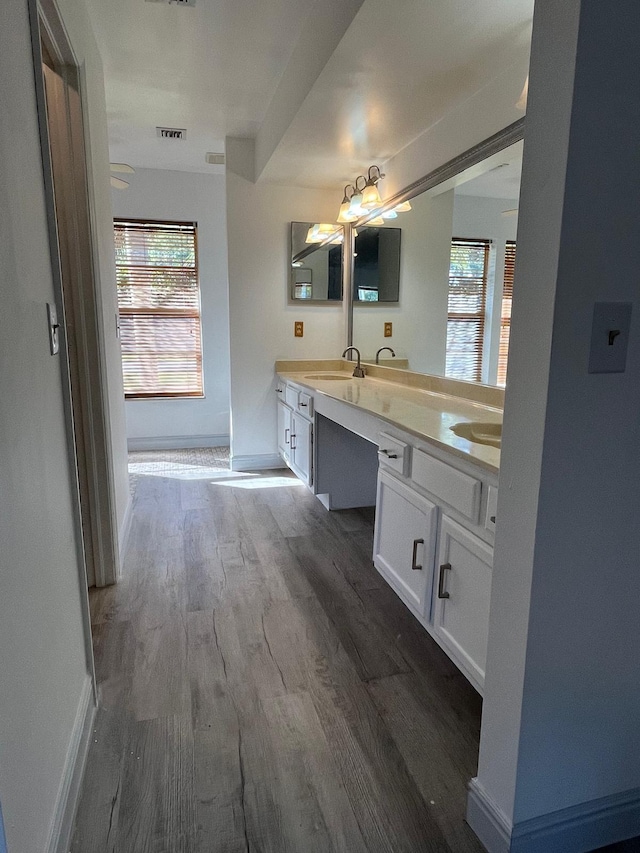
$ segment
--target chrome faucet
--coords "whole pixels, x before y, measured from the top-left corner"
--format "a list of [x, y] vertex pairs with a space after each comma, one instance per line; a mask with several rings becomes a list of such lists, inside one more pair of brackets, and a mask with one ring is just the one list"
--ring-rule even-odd
[[387, 346], [382, 346], [384, 347], [379, 348], [376, 353], [375, 360], [376, 364], [379, 364], [379, 356], [382, 351], [387, 350], [391, 353], [392, 357], [396, 358], [395, 357], [395, 353], [393, 349], [391, 347]]
[[354, 350], [357, 355], [357, 364], [352, 375], [357, 378], [365, 378], [365, 370], [361, 366], [361, 358], [359, 350], [355, 346], [351, 346], [346, 348], [342, 354], [343, 359], [351, 350]]

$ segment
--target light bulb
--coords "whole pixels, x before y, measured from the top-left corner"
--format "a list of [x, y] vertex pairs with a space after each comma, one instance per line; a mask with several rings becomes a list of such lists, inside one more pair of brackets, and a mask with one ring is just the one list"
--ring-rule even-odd
[[369, 180], [363, 190], [361, 206], [366, 210], [373, 210], [382, 205], [382, 200], [376, 185], [373, 180]]

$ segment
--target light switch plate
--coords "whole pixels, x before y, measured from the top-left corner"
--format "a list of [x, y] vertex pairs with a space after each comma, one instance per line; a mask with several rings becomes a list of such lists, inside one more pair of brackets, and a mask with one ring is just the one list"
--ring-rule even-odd
[[50, 352], [52, 356], [59, 352], [59, 325], [57, 317], [57, 310], [54, 303], [47, 303], [47, 310]]
[[605, 373], [624, 372], [626, 368], [626, 362], [632, 307], [632, 303], [620, 302], [598, 302], [594, 304], [588, 373]]

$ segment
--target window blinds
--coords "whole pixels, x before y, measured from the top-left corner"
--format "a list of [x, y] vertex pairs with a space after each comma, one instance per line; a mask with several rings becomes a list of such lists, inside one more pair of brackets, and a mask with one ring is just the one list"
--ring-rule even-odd
[[114, 224], [118, 302], [119, 306], [125, 397], [139, 397], [203, 396], [200, 302], [196, 248], [196, 227], [194, 223], [147, 222], [128, 220], [116, 220]]
[[498, 364], [497, 384], [504, 387], [506, 383], [511, 318], [514, 274], [515, 265], [516, 245], [515, 241], [506, 241], [505, 255], [504, 278], [502, 300], [500, 334]]
[[449, 279], [446, 361], [446, 377], [475, 381], [481, 381], [482, 369], [488, 260], [490, 240], [453, 238], [452, 242]]

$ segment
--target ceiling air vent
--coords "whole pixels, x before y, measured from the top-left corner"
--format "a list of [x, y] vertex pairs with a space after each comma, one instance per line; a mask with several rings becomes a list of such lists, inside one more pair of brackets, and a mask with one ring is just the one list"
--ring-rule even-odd
[[205, 159], [208, 164], [215, 165], [225, 165], [225, 153], [215, 153], [209, 152], [205, 155]]
[[145, 0], [145, 2], [158, 3], [163, 3], [169, 5], [187, 6], [194, 7], [196, 4], [196, 0]]
[[186, 140], [186, 129], [162, 127], [156, 127], [157, 135], [160, 139]]

